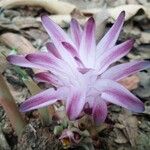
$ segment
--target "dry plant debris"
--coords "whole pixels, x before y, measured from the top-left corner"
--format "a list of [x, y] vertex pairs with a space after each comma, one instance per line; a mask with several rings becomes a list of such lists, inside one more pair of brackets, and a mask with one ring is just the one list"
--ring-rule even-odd
[[[136, 41], [134, 48], [127, 56], [117, 63], [127, 62], [131, 60], [142, 59], [150, 59], [149, 44], [150, 43], [149, 22], [150, 17], [149, 4], [147, 0], [120, 0], [116, 1], [104, 0], [78, 0], [80, 1], [68, 0], [60, 1], [56, 0], [52, 2], [51, 0], [33, 0], [29, 1], [15, 0], [0, 0], [0, 7], [4, 8], [4, 10], [0, 15], [0, 52], [2, 52], [0, 55], [0, 72], [9, 81], [8, 85], [18, 104], [31, 95], [23, 83], [16, 82], [9, 82], [15, 79], [19, 80], [14, 72], [10, 68], [5, 58], [12, 50], [14, 47], [20, 53], [29, 53], [42, 49], [44, 44], [49, 40], [47, 35], [41, 26], [40, 16], [40, 12], [49, 13], [49, 17], [66, 30], [69, 26], [72, 15], [74, 17], [83, 25], [90, 15], [95, 17], [98, 28], [97, 33], [97, 39], [101, 39], [105, 31], [104, 28], [109, 27], [116, 17], [122, 10], [126, 10], [126, 20], [125, 27], [120, 35], [119, 42], [121, 42], [128, 38], [134, 38]], [[109, 116], [106, 121], [112, 128], [105, 126], [101, 131], [101, 128], [96, 129], [99, 134], [99, 139], [93, 142], [98, 146], [97, 150], [100, 148], [106, 150], [115, 150], [117, 149], [132, 150], [133, 148], [141, 150], [149, 150], [150, 142], [149, 144], [150, 127], [149, 123], [150, 109], [149, 105], [150, 97], [150, 74], [149, 70], [147, 70], [120, 81], [123, 85], [140, 97], [145, 103], [145, 111], [139, 115], [127, 113], [127, 112], [115, 106], [110, 106], [109, 110], [110, 112]], [[42, 128], [41, 123], [39, 119], [39, 115], [36, 111], [32, 113], [27, 114], [26, 118], [36, 130], [35, 134], [32, 127], [26, 126], [25, 133], [19, 142], [10, 143], [11, 139], [15, 137], [9, 122], [6, 118], [7, 117], [0, 106], [0, 118], [2, 128], [1, 133], [2, 137], [6, 138], [6, 143], [3, 142], [5, 149], [19, 150], [22, 146], [22, 150], [35, 148], [38, 149], [46, 149], [47, 147], [55, 149], [62, 148], [60, 143], [50, 130], [53, 128]], [[60, 108], [60, 114], [64, 116], [63, 112]], [[29, 71], [32, 78], [33, 72]], [[47, 88], [47, 85], [39, 85], [42, 86]], [[58, 115], [53, 118], [57, 120]], [[63, 5], [65, 9], [62, 9]], [[60, 106], [58, 102], [57, 106]], [[34, 137], [30, 136], [34, 134]]]

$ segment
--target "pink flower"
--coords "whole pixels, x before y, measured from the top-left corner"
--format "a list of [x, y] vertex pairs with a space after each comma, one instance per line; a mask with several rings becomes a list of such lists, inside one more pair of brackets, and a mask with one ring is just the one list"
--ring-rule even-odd
[[74, 144], [74, 143], [78, 144], [81, 140], [81, 135], [79, 131], [74, 129], [65, 129], [62, 133], [60, 137], [59, 138], [62, 142], [63, 143], [65, 144], [66, 141], [68, 144], [72, 144], [70, 143]]
[[134, 61], [111, 67], [109, 66], [127, 54], [131, 49], [134, 43], [131, 39], [124, 42], [120, 44], [116, 45], [116, 42], [123, 25], [125, 13], [121, 12], [115, 23], [97, 45], [95, 41], [95, 22], [93, 18], [90, 18], [86, 23], [83, 30], [75, 19], [72, 19], [70, 26], [71, 32], [71, 38], [56, 24], [46, 16], [42, 16], [42, 21], [43, 25], [50, 36], [53, 43], [47, 43], [47, 48], [48, 52], [41, 52], [37, 53], [29, 54], [25, 56], [15, 55], [7, 56], [10, 63], [24, 67], [39, 68], [46, 70], [46, 72], [42, 72], [35, 75], [36, 79], [43, 82], [47, 82], [54, 85], [57, 89], [56, 91], [52, 88], [46, 90], [34, 96], [23, 102], [20, 109], [24, 112], [46, 106], [54, 103], [58, 100], [64, 100], [66, 104], [66, 111], [69, 118], [71, 120], [77, 119], [83, 112], [87, 112], [87, 109], [91, 110], [91, 114], [93, 118], [96, 123], [101, 123], [106, 119], [107, 113], [107, 101], [112, 103], [123, 107], [135, 112], [144, 112], [144, 106], [142, 102], [136, 97], [121, 85], [117, 81], [128, 76], [146, 68], [150, 67], [150, 61]]

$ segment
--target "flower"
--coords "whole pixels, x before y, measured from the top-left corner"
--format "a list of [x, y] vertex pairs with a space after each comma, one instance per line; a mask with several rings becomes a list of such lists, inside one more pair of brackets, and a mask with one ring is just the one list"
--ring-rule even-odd
[[43, 82], [47, 82], [55, 86], [57, 90], [50, 88], [30, 98], [21, 104], [20, 110], [24, 112], [46, 106], [54, 103], [58, 100], [64, 100], [66, 105], [66, 111], [70, 120], [75, 120], [82, 114], [87, 112], [92, 115], [94, 121], [98, 124], [104, 121], [107, 115], [107, 103], [110, 102], [128, 109], [135, 112], [144, 112], [144, 105], [140, 100], [121, 85], [117, 81], [141, 70], [150, 67], [150, 61], [134, 61], [110, 67], [110, 65], [126, 55], [132, 48], [134, 41], [131, 39], [117, 45], [116, 42], [121, 31], [124, 22], [125, 12], [121, 12], [115, 23], [97, 45], [95, 41], [95, 23], [92, 17], [87, 21], [83, 30], [75, 19], [72, 19], [70, 26], [71, 34], [71, 38], [56, 24], [46, 16], [42, 16], [42, 23], [46, 30], [50, 36], [53, 43], [48, 43], [46, 45], [48, 52], [41, 52], [29, 54], [25, 56], [17, 55], [19, 56], [14, 55], [8, 56], [7, 60], [11, 63], [19, 66], [35, 68], [40, 68], [47, 71], [35, 74], [35, 79]]
[[64, 130], [59, 138], [61, 141], [65, 149], [66, 147], [66, 149], [74, 145], [75, 144], [79, 144], [82, 139], [80, 132], [80, 131], [75, 128], [76, 129], [72, 128], [74, 129], [66, 129]]

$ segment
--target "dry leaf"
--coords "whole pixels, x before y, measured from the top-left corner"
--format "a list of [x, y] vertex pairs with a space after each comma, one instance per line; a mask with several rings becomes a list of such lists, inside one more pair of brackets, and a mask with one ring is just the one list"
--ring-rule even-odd
[[139, 10], [143, 10], [147, 16], [148, 17], [150, 17], [150, 13], [149, 15], [150, 10], [147, 8], [141, 5], [137, 5], [131, 4], [129, 5], [121, 5], [117, 7], [113, 8], [109, 8], [108, 11], [111, 15], [112, 18], [116, 20], [118, 16], [119, 13], [124, 10], [126, 13], [125, 20], [128, 20], [136, 14]]
[[140, 81], [139, 77], [137, 75], [134, 75], [127, 77], [119, 81], [119, 83], [123, 85], [123, 86], [129, 90], [133, 90], [137, 88]]
[[114, 141], [119, 144], [124, 144], [128, 142], [128, 141], [125, 136], [123, 132], [121, 130], [117, 129], [115, 129], [115, 134], [116, 132], [117, 137]]
[[32, 45], [29, 41], [22, 36], [18, 34], [10, 33], [5, 33], [0, 36], [0, 41], [5, 44], [12, 49], [12, 48], [16, 48], [19, 54], [27, 54], [32, 53], [37, 51]]
[[24, 84], [25, 84], [32, 95], [34, 95], [42, 91], [38, 85], [30, 78], [28, 79], [23, 80]]
[[126, 0], [106, 0], [107, 5], [111, 7], [117, 7], [115, 6], [125, 5], [126, 4]]
[[[63, 28], [68, 27], [69, 22], [70, 24], [71, 19], [71, 15], [50, 15], [49, 17], [56, 23], [59, 25]], [[39, 17], [37, 18], [36, 19], [36, 20], [41, 22], [41, 18]]]
[[129, 112], [125, 111], [125, 112], [124, 114], [120, 114], [118, 120], [125, 126], [124, 133], [130, 142], [131, 146], [134, 147], [136, 146], [138, 137], [138, 121], [136, 117], [131, 115]]
[[12, 23], [8, 18], [0, 17], [0, 31], [7, 30], [5, 29], [9, 30], [13, 31], [11, 30], [15, 31], [19, 31], [19, 29], [16, 25], [12, 24]]
[[40, 27], [40, 23], [37, 22], [36, 19], [35, 19], [32, 17], [22, 17], [18, 16], [14, 18], [13, 17], [12, 23], [20, 29], [28, 28], [33, 27], [31, 28], [36, 28]]
[[42, 44], [48, 41], [49, 37], [49, 36], [45, 31], [38, 29], [31, 29], [23, 31], [22, 30], [22, 34], [29, 39], [34, 40], [36, 41], [33, 43], [40, 43], [35, 46], [38, 47], [39, 46], [40, 48]]
[[5, 57], [1, 54], [0, 55], [0, 74], [2, 74], [7, 67], [8, 65], [8, 63]]
[[[128, 20], [135, 15], [136, 15], [136, 14], [139, 10], [143, 10], [149, 19], [150, 17], [150, 11], [147, 7], [140, 5], [128, 4], [130, 5], [122, 5], [112, 8], [107, 8], [108, 12], [109, 12], [111, 17], [113, 20], [111, 20], [111, 22], [115, 22], [113, 21], [116, 20], [121, 11], [123, 11], [123, 9], [126, 13], [125, 20]], [[94, 8], [92, 9], [85, 9], [81, 10], [82, 13], [86, 15], [89, 14], [87, 15], [92, 15], [96, 14], [100, 12], [100, 8]]]
[[132, 53], [130, 53], [126, 56], [130, 59], [133, 60], [138, 60], [149, 59], [150, 58], [150, 54], [149, 47], [145, 45], [141, 45], [138, 47], [137, 48], [136, 54]]
[[23, 119], [21, 114], [17, 108], [17, 106], [13, 97], [10, 92], [9, 88], [2, 74], [0, 74], [0, 102], [6, 113], [6, 114], [8, 117], [13, 127], [18, 135], [21, 135], [22, 131], [25, 126], [26, 123], [25, 122]]
[[140, 4], [136, 1], [138, 0], [126, 0], [126, 3], [129, 4]]
[[96, 27], [96, 40], [99, 41], [102, 37], [105, 31], [106, 23], [109, 16], [109, 15], [106, 9], [101, 10], [99, 13], [93, 15], [94, 19], [95, 19]]
[[150, 33], [146, 32], [141, 32], [141, 36], [140, 39], [139, 39], [142, 44], [149, 44], [150, 42]]
[[148, 72], [139, 72], [138, 75], [140, 79], [140, 83], [138, 88], [135, 90], [134, 91], [135, 94], [142, 98], [149, 98], [150, 96], [150, 69], [148, 70], [146, 71]]
[[82, 9], [81, 12], [82, 13], [86, 16], [93, 16], [93, 15], [98, 13], [102, 10], [99, 8], [91, 8], [87, 9]]
[[49, 12], [49, 13], [62, 14], [69, 14], [77, 7], [74, 5], [69, 3], [56, 0], [1, 0], [0, 3], [0, 7], [5, 8], [12, 8], [18, 6], [26, 6], [24, 5], [31, 6], [39, 6], [43, 8]]
[[[0, 42], [4, 43], [5, 44], [12, 49], [13, 48], [17, 49], [17, 52], [20, 54], [26, 55], [27, 54], [33, 53], [38, 51], [38, 50], [34, 48], [30, 42], [31, 41], [29, 41], [25, 38], [22, 36], [18, 34], [11, 33], [7, 32], [9, 33], [5, 33], [0, 36]], [[36, 69], [32, 70], [36, 73], [41, 72], [41, 70]]]
[[3, 132], [0, 125], [0, 149], [3, 150], [10, 150], [12, 149], [8, 146], [10, 145], [8, 144], [4, 134], [3, 133]]
[[16, 90], [14, 87], [15, 86], [12, 86], [8, 81], [7, 83], [7, 79], [6, 81], [8, 86], [11, 93], [15, 99], [16, 103], [20, 104], [21, 102], [26, 101], [24, 100], [28, 98], [26, 97], [29, 97], [29, 93], [27, 88], [26, 87], [20, 88]]
[[144, 5], [148, 4], [148, 0], [137, 0], [139, 3]]
[[[45, 125], [49, 125], [51, 122], [52, 116], [54, 115], [55, 111], [54, 107], [53, 106], [53, 105], [48, 106], [50, 107], [44, 108], [46, 107], [42, 108], [39, 108], [38, 111], [40, 114], [42, 121], [43, 124]], [[30, 78], [23, 80], [25, 85], [26, 85], [31, 94], [34, 95], [42, 91], [40, 87]]]
[[146, 101], [148, 102], [145, 102], [145, 111], [142, 113], [149, 115], [150, 115], [150, 101]]
[[61, 0], [64, 1], [68, 2], [77, 6], [77, 8], [82, 9], [97, 8], [103, 7], [105, 5], [106, 1], [107, 0]]

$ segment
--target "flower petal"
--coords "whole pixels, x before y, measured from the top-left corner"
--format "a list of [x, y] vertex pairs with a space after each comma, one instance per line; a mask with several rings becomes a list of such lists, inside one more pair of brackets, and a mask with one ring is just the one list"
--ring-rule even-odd
[[101, 40], [98, 44], [97, 47], [96, 57], [98, 60], [102, 53], [109, 51], [107, 50], [111, 48], [115, 45], [115, 44], [121, 31], [124, 21], [125, 16], [125, 12], [123, 10], [118, 17], [114, 24], [110, 29]]
[[72, 55], [73, 57], [77, 56], [75, 57], [79, 57], [79, 56], [76, 50], [71, 44], [66, 42], [62, 42], [62, 44]]
[[101, 98], [100, 97], [96, 97], [96, 99], [94, 101], [93, 109], [92, 113], [93, 119], [96, 124], [97, 125], [98, 125], [103, 122], [104, 122], [107, 116], [107, 105], [105, 101]]
[[56, 57], [61, 59], [61, 55], [59, 53], [59, 51], [58, 51], [53, 43], [48, 42], [46, 45], [48, 51]]
[[58, 63], [58, 59], [52, 55], [48, 54], [50, 53], [43, 52], [39, 52], [41, 53], [36, 53], [28, 54], [25, 58], [29, 61], [40, 66], [45, 68], [45, 69], [49, 70], [53, 68], [55, 65], [55, 68], [59, 66]]
[[50, 36], [52, 39], [55, 45], [56, 44], [65, 41], [71, 42], [68, 36], [59, 25], [58, 25], [49, 18], [48, 15], [45, 15], [41, 16], [42, 23], [45, 28], [47, 32]]
[[99, 70], [99, 74], [100, 74], [106, 70], [109, 66], [111, 64], [118, 60], [124, 56], [130, 51], [133, 46], [134, 40], [127, 40], [127, 41], [120, 44], [112, 48], [106, 53], [105, 53], [99, 58], [99, 62], [97, 63], [96, 68], [97, 69]]
[[145, 69], [150, 68], [150, 61], [135, 61], [127, 63], [117, 65], [113, 67], [112, 67], [104, 72], [101, 76], [101, 78], [107, 78], [113, 80], [117, 80], [115, 81], [121, 80], [121, 79], [133, 74], [137, 73], [137, 72]]
[[76, 129], [72, 128], [70, 129], [64, 129], [60, 137], [59, 138], [63, 143], [63, 139], [65, 142], [65, 139], [70, 139], [68, 140], [72, 143], [70, 144], [79, 144], [80, 140], [81, 142], [81, 137], [80, 130], [75, 128]]
[[90, 69], [88, 68], [78, 68], [79, 71], [83, 74], [87, 73]]
[[29, 61], [42, 67], [45, 67], [45, 69], [50, 70], [53, 74], [61, 79], [64, 84], [71, 84], [71, 83], [75, 85], [77, 83], [78, 85], [78, 81], [81, 75], [80, 74], [77, 70], [77, 69], [72, 68], [64, 61], [55, 57], [54, 56], [49, 54], [48, 56], [47, 53], [35, 53], [33, 54], [28, 54], [26, 57]]
[[47, 32], [50, 36], [56, 48], [59, 52], [63, 60], [67, 61], [72, 67], [76, 67], [76, 63], [74, 59], [68, 51], [63, 47], [62, 42], [64, 42], [64, 41], [72, 44], [73, 46], [73, 43], [69, 38], [65, 32], [56, 24], [46, 15], [43, 15], [41, 18], [43, 26], [44, 26]]
[[71, 21], [70, 26], [71, 35], [75, 44], [77, 49], [79, 48], [81, 40], [82, 35], [82, 31], [83, 32], [81, 27], [76, 19], [73, 18]]
[[[60, 73], [64, 72], [65, 73], [67, 71], [67, 73], [71, 70], [67, 70], [68, 69], [67, 67], [67, 64], [62, 60], [55, 57], [54, 56], [47, 53], [41, 52], [42, 53], [38, 53], [28, 54], [26, 57], [26, 59], [33, 63], [38, 65], [42, 67], [46, 67], [44, 68], [47, 69], [51, 71], [56, 73], [57, 75], [58, 71]], [[62, 65], [65, 65], [66, 67], [64, 68], [64, 66]], [[66, 70], [65, 68], [67, 68]]]
[[111, 80], [105, 79], [100, 79], [96, 81], [95, 86], [96, 90], [97, 90], [102, 93], [101, 97], [105, 100], [107, 100], [107, 101], [123, 107], [135, 112], [143, 112], [144, 110], [144, 106], [142, 102], [135, 96], [125, 88], [121, 85], [118, 83]]
[[89, 66], [89, 68], [94, 66], [95, 60], [95, 49], [96, 45], [95, 40], [95, 22], [93, 18], [91, 17], [87, 22], [84, 29], [83, 34], [81, 41], [80, 48], [79, 47], [79, 52], [81, 60], [83, 63], [88, 69]]
[[60, 137], [58, 138], [61, 140], [65, 139], [69, 139], [70, 143], [74, 137], [74, 135], [72, 131], [68, 129], [64, 129]]
[[29, 61], [24, 57], [26, 56], [18, 55], [10, 55], [7, 57], [7, 61], [8, 61], [12, 64], [17, 65], [23, 67], [36, 68], [40, 69], [44, 69], [44, 67], [40, 66]]
[[34, 79], [38, 81], [39, 82], [46, 82], [51, 84], [57, 87], [58, 85], [59, 87], [63, 85], [63, 84], [59, 78], [51, 73], [47, 72], [41, 72], [36, 74], [35, 73]]
[[20, 109], [22, 112], [26, 112], [31, 110], [40, 108], [46, 106], [50, 105], [54, 103], [58, 100], [63, 99], [66, 97], [66, 89], [62, 88], [55, 90], [51, 88], [52, 89], [48, 89], [36, 95], [31, 97], [21, 104]]
[[67, 100], [66, 109], [67, 114], [70, 120], [75, 120], [79, 116], [83, 109], [85, 104], [85, 92], [83, 90], [74, 88], [73, 86], [70, 90], [70, 94]]

